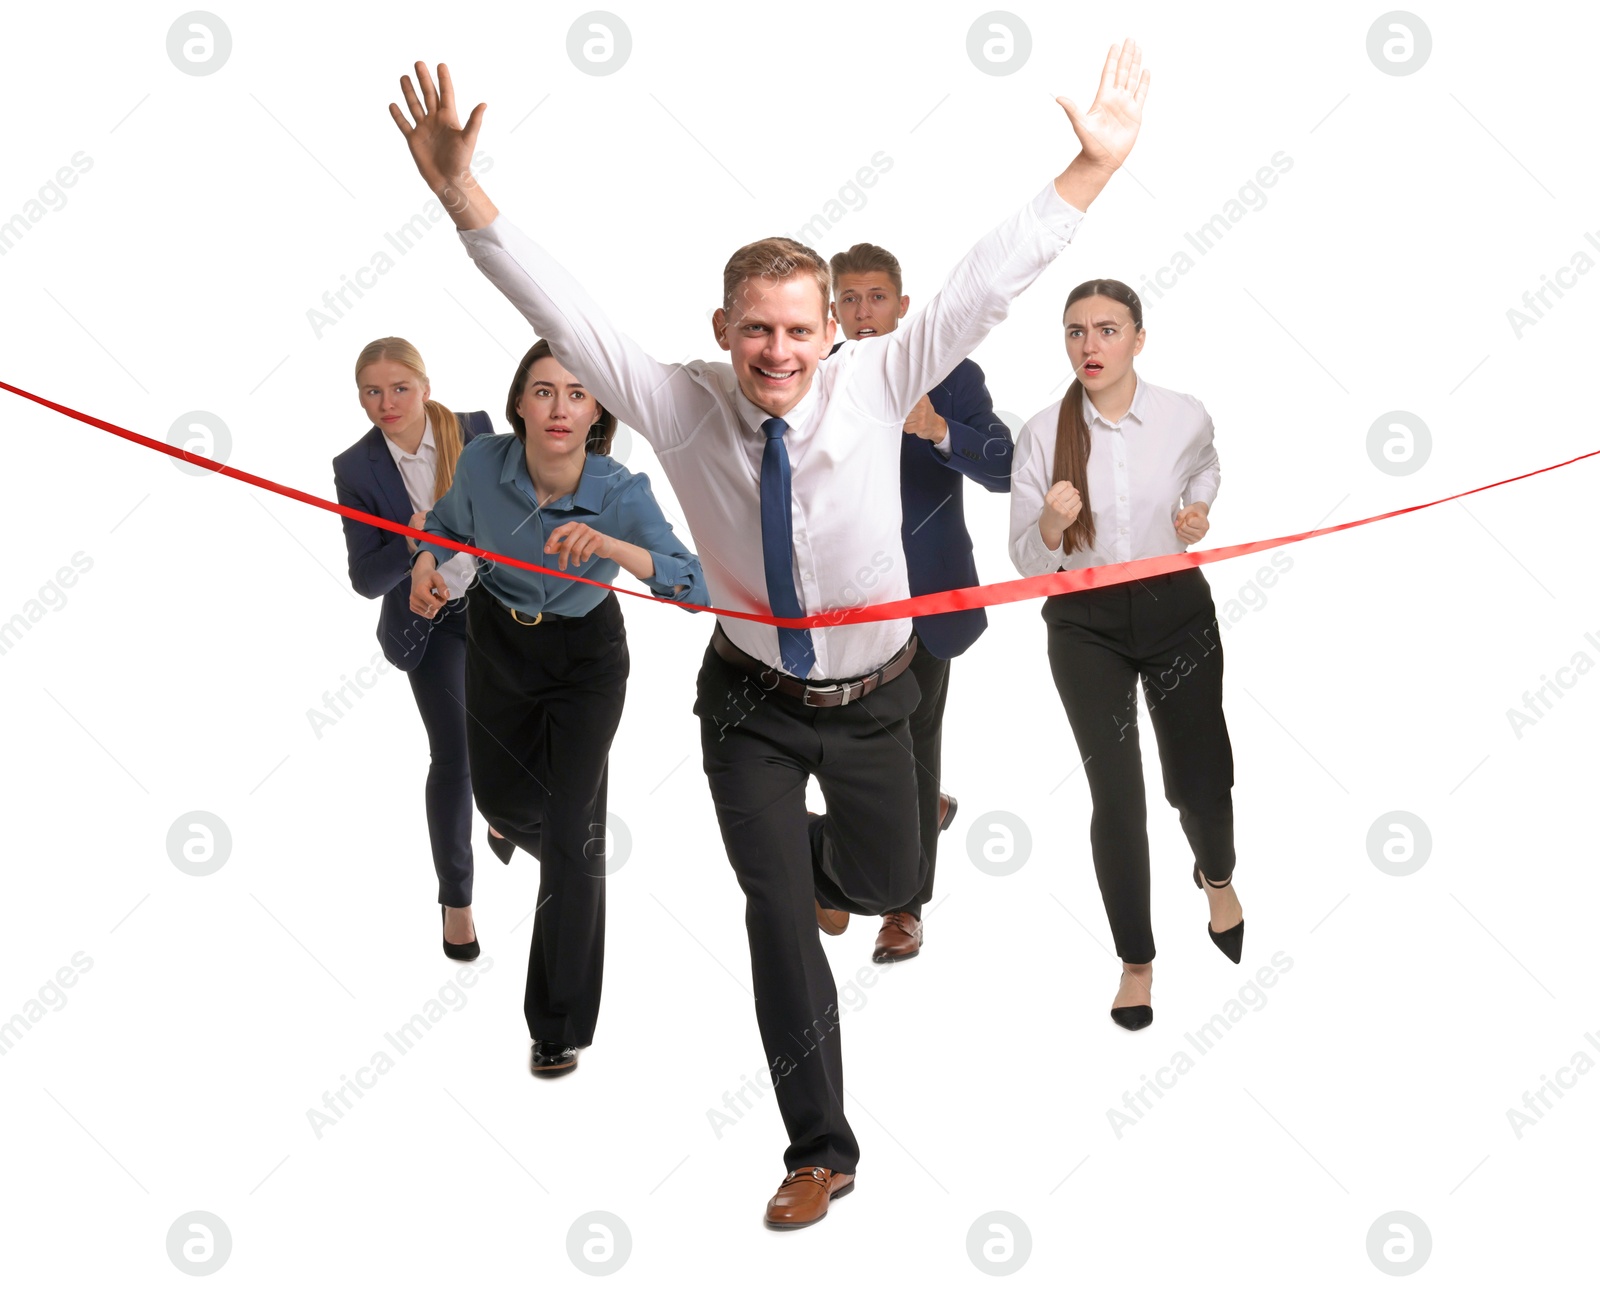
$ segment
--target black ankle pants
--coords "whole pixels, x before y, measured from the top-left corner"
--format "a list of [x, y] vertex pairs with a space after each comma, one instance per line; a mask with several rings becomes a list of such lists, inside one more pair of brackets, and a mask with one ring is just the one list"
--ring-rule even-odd
[[630, 663], [622, 611], [611, 593], [585, 616], [521, 625], [481, 587], [468, 596], [469, 647], [465, 675], [468, 747], [473, 790], [480, 812], [497, 831], [541, 862], [538, 898], [533, 924], [524, 1008], [531, 1039], [586, 1046], [592, 1042], [600, 1004], [604, 954], [608, 754], [622, 715]]
[[1150, 921], [1150, 879], [1144, 782], [1137, 724], [1136, 692], [1141, 682], [1162, 767], [1165, 796], [1174, 808], [1202, 873], [1216, 883], [1230, 878], [1234, 867], [1231, 747], [1222, 708], [1223, 654], [1209, 586], [1197, 568], [1166, 575], [1047, 599], [1043, 607], [1052, 675], [1072, 729], [1092, 798], [1091, 845], [1096, 875], [1119, 957], [1126, 963], [1149, 963], [1156, 953]]

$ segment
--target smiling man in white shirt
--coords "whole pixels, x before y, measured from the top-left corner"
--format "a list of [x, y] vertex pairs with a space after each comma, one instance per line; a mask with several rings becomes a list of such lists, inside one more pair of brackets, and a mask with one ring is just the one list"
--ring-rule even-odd
[[[1129, 40], [1106, 59], [1095, 100], [1086, 112], [1058, 98], [1081, 145], [1079, 153], [1045, 190], [976, 244], [925, 308], [886, 337], [847, 343], [826, 363], [836, 329], [828, 313], [829, 267], [814, 250], [783, 237], [741, 247], [727, 264], [712, 333], [729, 362], [660, 363], [613, 325], [555, 258], [502, 217], [468, 169], [485, 104], [460, 125], [448, 70], [441, 64], [437, 89], [423, 62], [400, 83], [410, 113], [389, 105], [420, 172], [454, 220], [473, 259], [604, 405], [651, 443], [683, 509], [716, 607], [798, 619], [862, 603], [894, 601], [908, 595], [900, 510], [900, 438], [908, 413], [1005, 317], [1010, 303], [1066, 246], [1086, 210], [1134, 145], [1150, 78]], [[883, 914], [912, 898], [923, 882], [916, 786], [906, 723], [918, 699], [908, 620], [789, 629], [727, 617], [715, 629], [697, 683], [704, 763], [730, 863], [745, 893], [757, 1018], [789, 1144], [785, 1179], [767, 1206], [766, 1222], [777, 1230], [806, 1226], [825, 1216], [831, 1198], [852, 1189], [859, 1149], [844, 1113], [837, 994], [815, 921], [815, 895], [847, 913]], [[829, 814], [807, 819], [804, 787], [816, 776]]]

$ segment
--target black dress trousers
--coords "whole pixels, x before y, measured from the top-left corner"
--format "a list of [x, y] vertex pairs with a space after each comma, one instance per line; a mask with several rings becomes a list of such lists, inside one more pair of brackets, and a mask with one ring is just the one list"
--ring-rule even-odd
[[[853, 913], [877, 915], [902, 908], [917, 895], [926, 877], [919, 840], [917, 784], [910, 748], [909, 718], [919, 699], [918, 682], [910, 669], [858, 701], [836, 708], [808, 707], [798, 698], [763, 688], [758, 678], [727, 663], [708, 646], [698, 678], [695, 711], [701, 722], [703, 760], [726, 851], [744, 894], [757, 1018], [776, 1098], [790, 1141], [784, 1158], [787, 1169], [816, 1166], [854, 1173], [860, 1149], [844, 1113], [837, 992], [815, 919], [814, 899]], [[814, 827], [807, 820], [805, 790], [810, 776], [816, 776], [828, 809]]]
[[591, 1044], [600, 1002], [604, 948], [607, 766], [610, 747], [621, 718], [630, 663], [622, 612], [613, 593], [585, 616], [521, 625], [486, 592], [476, 588], [469, 599], [466, 683], [471, 778], [478, 809], [497, 831], [540, 860], [541, 872], [525, 995], [525, 1014], [532, 1039], [586, 1046]]
[[932, 902], [939, 836], [938, 816], [942, 759], [942, 724], [946, 703], [951, 661], [934, 656], [920, 646], [909, 668], [916, 677], [920, 692], [918, 704], [909, 719], [909, 731], [917, 781], [920, 841], [926, 872], [925, 880], [916, 897], [900, 910], [920, 918], [924, 906]]
[[469, 596], [449, 602], [433, 620], [421, 661], [406, 674], [428, 737], [430, 761], [425, 790], [425, 808], [433, 860], [438, 880], [438, 901], [445, 906], [459, 908], [472, 904], [473, 854], [471, 838], [473, 801], [467, 741], [467, 716], [463, 705], [466, 651], [466, 606]]
[[1156, 953], [1150, 919], [1150, 872], [1144, 782], [1137, 724], [1136, 692], [1142, 683], [1162, 768], [1164, 788], [1203, 874], [1218, 883], [1230, 877], [1235, 864], [1232, 797], [1235, 766], [1222, 707], [1223, 657], [1216, 615], [1208, 585], [1198, 568], [1047, 599], [1041, 611], [1048, 628], [1048, 655], [1054, 680], [1072, 729], [1092, 798], [1091, 845], [1096, 874], [1119, 957], [1130, 964], [1148, 963]]

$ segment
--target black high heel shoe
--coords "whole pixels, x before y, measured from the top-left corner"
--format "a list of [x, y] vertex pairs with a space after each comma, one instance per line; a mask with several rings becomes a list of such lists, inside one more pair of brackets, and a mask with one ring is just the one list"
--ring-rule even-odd
[[1153, 1008], [1147, 1004], [1110, 1008], [1110, 1015], [1115, 1023], [1128, 1030], [1138, 1030], [1149, 1026], [1153, 1021]]
[[[1208, 934], [1217, 948], [1236, 964], [1241, 960], [1244, 929], [1244, 922], [1242, 918], [1238, 924], [1221, 932], [1212, 929], [1208, 920], [1207, 926]], [[1231, 878], [1221, 883], [1214, 883], [1207, 876], [1204, 880], [1206, 886], [1216, 889], [1220, 889], [1231, 886]], [[1203, 878], [1197, 861], [1192, 874], [1196, 886], [1201, 887]]]
[[486, 838], [489, 848], [503, 863], [508, 865], [515, 852], [515, 844], [508, 838], [495, 836], [493, 832], [486, 832]]
[[[452, 960], [463, 961], [472, 961], [478, 958], [480, 951], [480, 947], [475, 935], [473, 940], [465, 944], [454, 944], [442, 938], [442, 942], [445, 955]], [[441, 903], [441, 923], [444, 924], [446, 916], [445, 907]]]

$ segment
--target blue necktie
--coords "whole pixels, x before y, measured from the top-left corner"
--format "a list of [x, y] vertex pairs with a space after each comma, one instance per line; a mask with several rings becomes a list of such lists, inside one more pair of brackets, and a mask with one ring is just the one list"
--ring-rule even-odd
[[[793, 547], [790, 463], [782, 437], [789, 427], [783, 419], [774, 416], [761, 424], [767, 439], [763, 453], [760, 481], [760, 501], [763, 559], [768, 599], [774, 617], [804, 617], [793, 577]], [[807, 677], [816, 659], [809, 629], [781, 628], [777, 628], [783, 669], [800, 678]]]

